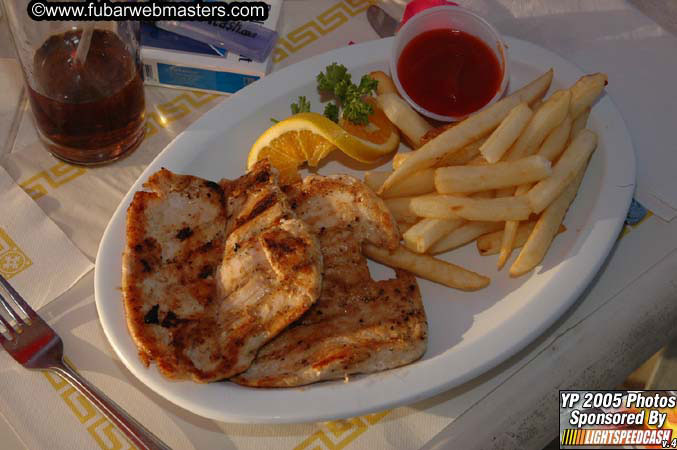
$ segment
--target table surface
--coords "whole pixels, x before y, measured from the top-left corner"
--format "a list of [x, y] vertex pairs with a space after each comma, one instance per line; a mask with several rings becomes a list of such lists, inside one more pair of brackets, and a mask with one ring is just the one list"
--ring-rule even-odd
[[[677, 282], [677, 220], [665, 221], [650, 213], [639, 225], [627, 227], [598, 276], [574, 306], [539, 338], [517, 354], [489, 372], [463, 385], [413, 406], [418, 409], [450, 417], [450, 424], [426, 444], [425, 448], [541, 448], [553, 438], [558, 428], [557, 390], [579, 388], [614, 388], [635, 368], [675, 336]], [[547, 42], [552, 36], [544, 28], [550, 24], [562, 33], [567, 27], [556, 19], [558, 1], [515, 2], [486, 0], [474, 3], [474, 7], [488, 11], [500, 30], [529, 40]], [[677, 33], [677, 3], [649, 0], [632, 2], [628, 14], [645, 14], [670, 32]], [[4, 449], [23, 448], [22, 443], [4, 421], [0, 419], [0, 440]], [[4, 19], [0, 19], [0, 58], [14, 57]], [[7, 139], [21, 139], [21, 133], [10, 133], [0, 137], [0, 151], [11, 151], [18, 144]], [[571, 48], [566, 56], [577, 55], [576, 62], [585, 69], [586, 61], [583, 50]], [[626, 2], [595, 0], [589, 1], [603, 10], [611, 4], [628, 8]], [[0, 122], [0, 130], [9, 129], [9, 119], [6, 114]], [[581, 20], [577, 15], [569, 20]]]

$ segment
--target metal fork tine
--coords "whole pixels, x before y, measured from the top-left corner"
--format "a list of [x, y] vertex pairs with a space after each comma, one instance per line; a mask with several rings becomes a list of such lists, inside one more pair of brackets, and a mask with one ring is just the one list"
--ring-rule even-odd
[[[14, 329], [8, 321], [0, 314], [0, 321], [6, 329], [11, 338], [13, 339], [17, 336]], [[2, 337], [2, 335], [0, 332], [0, 337]]]
[[17, 305], [25, 315], [32, 319], [36, 318], [38, 316], [35, 312], [21, 296], [9, 283], [1, 274], [0, 276], [0, 283], [6, 290]]
[[[23, 333], [19, 327], [15, 328], [11, 326], [10, 321], [0, 312], [0, 322], [7, 330], [6, 334], [0, 332], [0, 345], [19, 363], [27, 368], [35, 370], [51, 370], [56, 372], [91, 402], [137, 447], [147, 449], [170, 450], [170, 448], [130, 416], [116, 404], [99, 391], [65, 362], [63, 358], [63, 342], [59, 336], [23, 299], [0, 274], [0, 285], [2, 285], [21, 311], [29, 317], [31, 325], [25, 329]], [[0, 293], [0, 301], [13, 319], [20, 314]]]
[[17, 324], [21, 324], [24, 325], [26, 324], [19, 314], [17, 314], [7, 301], [2, 294], [1, 292], [0, 295], [0, 302], [11, 318], [17, 322]]

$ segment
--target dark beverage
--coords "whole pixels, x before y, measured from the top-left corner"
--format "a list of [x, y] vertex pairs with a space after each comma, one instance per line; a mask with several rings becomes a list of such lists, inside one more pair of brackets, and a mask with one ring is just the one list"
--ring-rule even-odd
[[75, 57], [82, 30], [76, 30], [52, 36], [35, 52], [32, 77], [33, 83], [27, 83], [32, 108], [40, 135], [54, 155], [70, 162], [90, 164], [113, 160], [136, 147], [143, 138], [145, 107], [142, 77], [140, 71], [140, 66], [117, 35], [111, 31], [95, 29], [92, 34], [90, 47], [83, 65]]

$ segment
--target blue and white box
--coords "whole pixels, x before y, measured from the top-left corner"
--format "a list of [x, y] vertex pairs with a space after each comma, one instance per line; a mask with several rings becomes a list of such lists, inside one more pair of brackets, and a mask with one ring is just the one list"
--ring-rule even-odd
[[[175, 88], [196, 90], [222, 94], [234, 93], [269, 73], [272, 60], [272, 54], [263, 62], [257, 62], [185, 37], [159, 29], [149, 24], [143, 23], [141, 27], [141, 58], [144, 68], [145, 84]], [[274, 31], [277, 27], [283, 0], [266, 0], [270, 6], [268, 19], [260, 24]]]

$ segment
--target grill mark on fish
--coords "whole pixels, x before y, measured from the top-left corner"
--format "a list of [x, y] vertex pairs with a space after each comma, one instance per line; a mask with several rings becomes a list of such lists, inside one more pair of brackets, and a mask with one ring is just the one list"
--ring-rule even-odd
[[213, 266], [209, 265], [204, 265], [200, 271], [199, 275], [197, 276], [201, 279], [205, 279], [214, 274], [214, 270]]
[[171, 328], [177, 326], [180, 322], [181, 320], [172, 310], [168, 311], [160, 325], [164, 328]]
[[291, 254], [307, 247], [307, 243], [303, 239], [295, 237], [287, 237], [280, 239], [264, 238], [267, 247], [274, 252], [274, 256], [278, 259], [282, 259]]
[[181, 229], [180, 229], [176, 235], [176, 238], [181, 241], [182, 241], [188, 238], [193, 235], [193, 229], [192, 231], [190, 227], [185, 227]]
[[159, 304], [155, 304], [147, 313], [144, 317], [144, 323], [149, 324], [158, 324], [159, 322], [158, 316]]
[[208, 180], [206, 180], [204, 184], [208, 188], [213, 190], [222, 195], [223, 195], [223, 190], [219, 184], [215, 182]]
[[258, 216], [276, 203], [277, 199], [274, 194], [269, 194], [262, 199], [254, 206], [249, 214], [245, 217], [241, 218], [236, 221], [236, 227], [239, 227], [245, 224], [254, 220]]
[[143, 267], [143, 272], [146, 273], [150, 273], [152, 270], [152, 268], [150, 264], [147, 260], [143, 259], [140, 259], [140, 262]]

